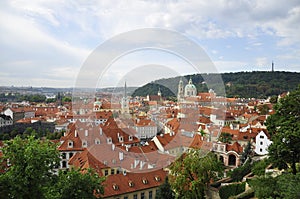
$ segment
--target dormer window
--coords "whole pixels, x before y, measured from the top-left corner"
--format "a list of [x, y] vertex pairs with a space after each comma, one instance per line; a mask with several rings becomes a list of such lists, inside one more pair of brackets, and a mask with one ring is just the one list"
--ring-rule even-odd
[[155, 180], [158, 182], [162, 180], [161, 179], [159, 176], [155, 176]]
[[145, 178], [142, 179], [143, 184], [148, 184], [148, 180]]
[[99, 139], [95, 139], [95, 144], [98, 145], [100, 144], [100, 140]]
[[130, 135], [129, 137], [129, 141], [132, 141], [133, 140], [133, 136]]
[[84, 148], [88, 147], [86, 146], [88, 145], [86, 140], [83, 140], [82, 143], [82, 147]]
[[128, 182], [129, 187], [133, 187], [134, 185], [135, 184], [131, 181]]
[[69, 140], [68, 143], [68, 148], [73, 148], [73, 141]]
[[108, 137], [110, 138], [107, 138], [107, 144], [112, 144], [112, 138]]
[[119, 189], [118, 185], [114, 183], [113, 186], [114, 191], [115, 190], [118, 190]]
[[119, 142], [123, 142], [123, 136], [120, 136], [119, 138]]

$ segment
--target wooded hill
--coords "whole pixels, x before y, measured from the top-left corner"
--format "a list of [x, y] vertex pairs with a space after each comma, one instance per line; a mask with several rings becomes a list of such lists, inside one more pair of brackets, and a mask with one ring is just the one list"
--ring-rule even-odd
[[[182, 77], [185, 86], [190, 78], [192, 79], [193, 83], [197, 88], [197, 92], [208, 92], [208, 89], [213, 89], [217, 94], [222, 93], [220, 90], [220, 83], [216, 84], [207, 84], [207, 80], [211, 80], [219, 78], [221, 74], [221, 76], [227, 97], [256, 98], [266, 98], [270, 96], [278, 95], [284, 92], [291, 91], [296, 89], [300, 83], [300, 73], [294, 72], [285, 72], [277, 71], [273, 72], [263, 71], [255, 71], [251, 72], [238, 72], [234, 73], [212, 74], [201, 74], [187, 75]], [[138, 96], [157, 95], [158, 89], [159, 87], [162, 93], [162, 96], [167, 97], [176, 97], [178, 90], [178, 84], [181, 77], [173, 77], [175, 78], [160, 79], [153, 82], [147, 84], [137, 89], [133, 92], [132, 96]]]

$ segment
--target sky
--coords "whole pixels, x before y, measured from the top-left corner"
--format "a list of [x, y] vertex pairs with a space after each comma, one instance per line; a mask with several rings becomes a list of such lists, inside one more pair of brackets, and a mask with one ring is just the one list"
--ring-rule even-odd
[[[126, 32], [146, 28], [159, 28], [178, 32], [199, 45], [206, 53], [215, 66], [218, 72], [259, 71], [271, 70], [272, 60], [277, 71], [287, 71], [300, 72], [300, 0], [285, 1], [281, 0], [248, 0], [191, 0], [181, 1], [173, 0], [160, 1], [156, 0], [134, 1], [124, 1], [103, 0], [99, 1], [47, 0], [33, 0], [29, 1], [17, 0], [1, 0], [0, 5], [0, 86], [70, 87], [74, 87], [81, 69], [88, 59], [90, 54], [108, 40]], [[139, 86], [153, 79], [177, 75], [183, 75], [197, 73], [188, 63], [174, 54], [159, 50], [141, 50], [125, 54], [117, 60], [113, 61], [105, 74], [99, 74], [98, 87], [106, 87], [122, 85], [125, 80], [128, 86]], [[141, 34], [137, 39], [144, 38]]]

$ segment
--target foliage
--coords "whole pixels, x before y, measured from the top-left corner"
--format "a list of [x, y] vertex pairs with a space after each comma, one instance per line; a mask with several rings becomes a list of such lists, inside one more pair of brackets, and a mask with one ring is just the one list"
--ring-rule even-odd
[[256, 197], [259, 198], [263, 199], [271, 197], [271, 198], [275, 198], [279, 196], [278, 193], [278, 187], [277, 183], [276, 178], [275, 178], [268, 176], [262, 176], [253, 179], [249, 181], [250, 186], [254, 189]]
[[101, 185], [104, 180], [105, 179], [92, 171], [94, 170], [88, 169], [84, 174], [79, 170], [72, 169], [66, 172], [60, 171], [58, 175], [57, 182], [51, 187], [47, 190], [45, 195], [47, 199], [55, 199], [57, 198], [62, 199], [75, 198], [73, 199], [90, 198], [98, 198], [99, 194], [104, 194], [104, 189], [102, 185]]
[[83, 174], [78, 170], [72, 170], [69, 172], [59, 172], [58, 176], [54, 172], [55, 167], [58, 165], [60, 159], [59, 157], [59, 153], [56, 148], [56, 145], [49, 141], [45, 140], [42, 141], [31, 136], [25, 139], [21, 139], [18, 135], [15, 139], [5, 142], [5, 146], [3, 148], [3, 157], [1, 157], [2, 172], [0, 175], [0, 194], [1, 198], [30, 198], [34, 199], [47, 198], [55, 199], [74, 198], [94, 198], [94, 189], [99, 193], [103, 193], [103, 188], [101, 184], [104, 179], [99, 177], [96, 173], [88, 170]]
[[[265, 99], [269, 96], [277, 96], [282, 93], [288, 91], [294, 90], [300, 82], [300, 73], [292, 72], [281, 72], [277, 71], [273, 72], [261, 71], [254, 71], [252, 72], [248, 72], [226, 73], [221, 74], [225, 87], [227, 97], [256, 98], [265, 98]], [[137, 89], [133, 95], [144, 96], [151, 93], [149, 91], [153, 90], [152, 94], [157, 94], [158, 88], [149, 88], [155, 84], [163, 85], [169, 89], [172, 92], [171, 95], [163, 91], [162, 92], [165, 97], [177, 95], [178, 89], [178, 84], [181, 77], [170, 78], [157, 80], [152, 83], [154, 84], [148, 84], [144, 86]], [[197, 88], [197, 92], [208, 92], [207, 85], [202, 83], [207, 79], [211, 79], [216, 78], [220, 74], [196, 74], [194, 75], [187, 75], [182, 78], [185, 86], [187, 83], [189, 78], [191, 77], [193, 82]], [[218, 95], [218, 85], [208, 85], [214, 89]]]
[[179, 198], [204, 198], [204, 191], [206, 190], [209, 183], [212, 179], [216, 178], [217, 172], [222, 171], [222, 164], [213, 153], [210, 153], [203, 155], [201, 150], [192, 149], [188, 152], [184, 154], [172, 164], [170, 168], [171, 172], [170, 177], [170, 183]]
[[246, 146], [242, 154], [242, 155], [241, 159], [243, 163], [244, 163], [251, 154], [252, 152], [251, 146], [251, 142], [249, 141]]
[[169, 199], [173, 199], [175, 198], [175, 194], [171, 187], [170, 183], [169, 182], [168, 177], [166, 177], [164, 183], [159, 186], [156, 194], [156, 199], [162, 199], [160, 198]]
[[218, 139], [218, 141], [225, 143], [231, 143], [232, 139], [232, 135], [230, 133], [222, 132]]
[[163, 97], [175, 97], [177, 93], [173, 93], [170, 89], [162, 84], [149, 83], [144, 86], [135, 90], [132, 95], [133, 96], [142, 96], [153, 95], [157, 95], [159, 89], [160, 89]]
[[287, 174], [283, 174], [274, 178], [270, 176], [263, 176], [256, 178], [253, 179], [249, 181], [250, 186], [254, 189], [255, 193], [255, 196], [259, 198], [280, 198], [291, 199], [300, 198], [300, 174], [298, 173], [295, 175], [289, 173]]
[[300, 110], [300, 85], [298, 89], [292, 92], [288, 95], [280, 100], [275, 106], [275, 114], [271, 115], [267, 120], [267, 127], [269, 132], [272, 136], [271, 139], [273, 142], [268, 149], [271, 162], [276, 166], [280, 168], [287, 168], [290, 163], [293, 174], [297, 173], [296, 163], [300, 161]]
[[262, 160], [261, 160], [257, 162], [255, 162], [252, 168], [252, 171], [254, 175], [261, 176], [265, 174], [265, 170], [266, 168], [270, 163], [269, 159], [264, 159]]
[[234, 196], [239, 194], [245, 191], [245, 182], [241, 183], [238, 183], [232, 184], [225, 186], [221, 186], [220, 191], [219, 189], [219, 194], [221, 199], [227, 199], [231, 196]]
[[284, 174], [280, 176], [277, 177], [277, 182], [279, 190], [280, 190], [279, 193], [281, 197], [287, 199], [291, 199], [300, 198], [300, 175], [298, 172], [296, 175], [288, 174]]
[[252, 166], [250, 160], [250, 158], [248, 162], [247, 160], [246, 163], [242, 166], [235, 168], [230, 174], [231, 177], [233, 181], [238, 182], [242, 180], [244, 176], [251, 172], [251, 168]]
[[6, 186], [7, 193], [6, 198], [43, 198], [43, 192], [44, 188], [49, 186], [49, 184], [53, 179], [53, 175], [52, 175], [54, 167], [58, 164], [59, 160], [59, 154], [54, 144], [50, 142], [37, 140], [32, 136], [28, 137], [28, 139], [23, 140], [18, 135], [14, 140], [8, 141], [3, 149], [4, 156], [2, 160], [8, 160], [11, 165], [5, 173], [1, 174], [1, 182], [6, 182], [5, 186]]
[[62, 98], [62, 102], [64, 103], [65, 102], [71, 102], [72, 101], [71, 97], [65, 96]]

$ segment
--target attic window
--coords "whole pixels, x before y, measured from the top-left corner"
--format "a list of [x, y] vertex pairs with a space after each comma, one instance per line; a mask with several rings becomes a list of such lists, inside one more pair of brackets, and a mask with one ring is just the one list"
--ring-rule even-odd
[[68, 141], [68, 148], [73, 148], [73, 141]]
[[82, 143], [82, 147], [87, 147], [87, 141], [83, 141]]
[[133, 138], [130, 134], [129, 139], [130, 142], [131, 140], [132, 142]]
[[159, 176], [155, 176], [155, 180], [159, 182], [160, 180], [161, 182], [161, 178]]
[[131, 181], [128, 182], [129, 187], [133, 187], [134, 185], [135, 184]]
[[143, 184], [148, 184], [148, 180], [145, 178], [142, 179]]
[[100, 140], [99, 139], [95, 139], [95, 144], [98, 144], [96, 145], [100, 144]]
[[112, 143], [112, 139], [111, 138], [107, 138], [107, 143], [110, 144]]
[[118, 190], [119, 188], [117, 184], [113, 184], [113, 188], [114, 190]]

